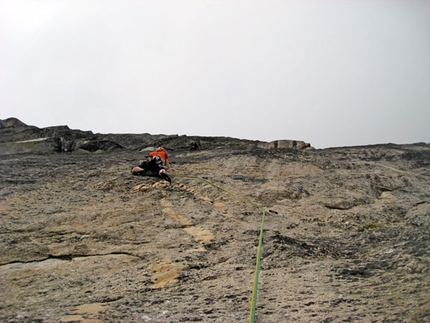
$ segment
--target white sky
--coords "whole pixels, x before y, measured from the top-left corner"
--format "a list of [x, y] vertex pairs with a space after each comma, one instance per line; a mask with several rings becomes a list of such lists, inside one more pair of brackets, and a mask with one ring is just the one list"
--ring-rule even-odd
[[103, 133], [137, 133], [222, 136], [269, 141], [280, 139], [304, 140], [319, 148], [393, 142], [398, 143], [430, 142], [430, 0], [263, 0], [259, 1], [219, 0], [147, 0], [0, 0], [0, 119], [15, 117], [28, 124], [43, 127], [57, 125]]

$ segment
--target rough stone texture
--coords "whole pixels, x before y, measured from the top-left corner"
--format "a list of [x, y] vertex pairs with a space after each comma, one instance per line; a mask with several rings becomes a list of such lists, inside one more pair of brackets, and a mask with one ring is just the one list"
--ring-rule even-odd
[[272, 149], [273, 148], [278, 148], [282, 149], [289, 148], [306, 149], [311, 148], [310, 144], [303, 142], [305, 141], [289, 140], [276, 140], [278, 141], [273, 141], [267, 144], [266, 148]]
[[[96, 153], [25, 153], [0, 155], [0, 209], [1, 215], [0, 244], [0, 322], [244, 322], [248, 321], [262, 211], [246, 201], [260, 205], [267, 210], [257, 307], [256, 322], [430, 322], [430, 146], [426, 144], [349, 147], [315, 150], [261, 148], [261, 142], [243, 141], [237, 139], [155, 135], [110, 135], [98, 137], [124, 147], [105, 152], [99, 148]], [[172, 160], [172, 185], [152, 177], [134, 177], [129, 168], [143, 158], [145, 148], [161, 145], [167, 148]]]
[[0, 155], [18, 154], [25, 153], [53, 153], [61, 151], [61, 143], [59, 139], [54, 137], [48, 138], [42, 138], [11, 142], [0, 142]]

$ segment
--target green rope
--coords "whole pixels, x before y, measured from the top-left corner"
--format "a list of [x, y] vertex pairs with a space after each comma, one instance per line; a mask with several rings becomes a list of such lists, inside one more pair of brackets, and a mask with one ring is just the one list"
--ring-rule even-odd
[[257, 298], [258, 287], [260, 268], [260, 262], [262, 250], [263, 240], [264, 223], [265, 219], [266, 211], [264, 208], [262, 218], [260, 231], [259, 242], [257, 253], [256, 266], [255, 270], [254, 283], [252, 295], [250, 312], [249, 323], [254, 323], [255, 319], [256, 306]]
[[201, 180], [211, 185], [212, 186], [225, 192], [244, 202], [262, 210], [262, 218], [260, 230], [259, 241], [257, 253], [255, 271], [251, 302], [250, 308], [250, 312], [249, 323], [254, 323], [255, 321], [256, 304], [257, 300], [258, 286], [259, 281], [260, 265], [262, 250], [263, 241], [264, 223], [266, 214], [266, 210], [262, 206], [255, 203], [249, 200], [231, 192], [212, 182], [205, 178], [196, 176], [183, 175], [175, 174], [174, 177], [192, 178]]

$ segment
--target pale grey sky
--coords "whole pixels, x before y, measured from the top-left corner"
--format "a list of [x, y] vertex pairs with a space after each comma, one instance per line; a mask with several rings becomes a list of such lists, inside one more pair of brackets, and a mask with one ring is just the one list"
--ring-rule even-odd
[[137, 133], [221, 136], [268, 141], [283, 139], [303, 140], [318, 148], [384, 143], [430, 142], [430, 0], [263, 0], [259, 1], [219, 0], [169, 1], [139, 0], [0, 0], [0, 119], [15, 116], [27, 124], [39, 126], [66, 125], [72, 128], [104, 133]]

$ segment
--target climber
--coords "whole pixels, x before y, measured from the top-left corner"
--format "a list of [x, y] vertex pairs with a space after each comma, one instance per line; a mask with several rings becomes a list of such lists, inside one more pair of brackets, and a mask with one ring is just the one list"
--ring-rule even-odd
[[146, 160], [140, 162], [138, 166], [132, 167], [131, 172], [134, 175], [140, 175], [144, 176], [147, 175], [149, 176], [154, 175], [158, 176], [167, 181], [171, 184], [171, 179], [168, 175], [166, 171], [170, 169], [170, 165], [167, 153], [163, 147], [160, 147], [150, 153]]

